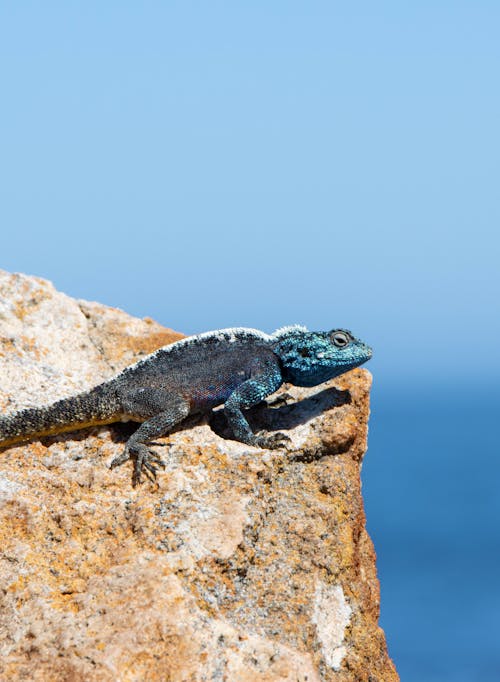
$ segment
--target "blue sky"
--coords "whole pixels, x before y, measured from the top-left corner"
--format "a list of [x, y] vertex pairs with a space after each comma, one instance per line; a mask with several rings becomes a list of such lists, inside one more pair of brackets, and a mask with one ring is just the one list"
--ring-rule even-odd
[[316, 329], [345, 325], [373, 345], [376, 353], [371, 368], [381, 383], [478, 380], [493, 382], [500, 377], [499, 269], [500, 49], [499, 33], [500, 5], [492, 2], [291, 2], [268, 3], [122, 2], [1, 3], [0, 12], [0, 222], [3, 238], [0, 267], [47, 277], [70, 295], [102, 301], [189, 333], [239, 324], [269, 330], [298, 321]]
[[[188, 333], [235, 325], [272, 329], [296, 321], [317, 329], [346, 326], [375, 347], [370, 366], [375, 380], [368, 455], [363, 466], [363, 489], [370, 531], [376, 543], [382, 590], [382, 622], [404, 680], [470, 680], [463, 653], [474, 671], [489, 664], [493, 680], [498, 678], [498, 657], [491, 642], [499, 599], [493, 578], [471, 583], [470, 575], [491, 576], [498, 554], [497, 435], [494, 430], [500, 365], [500, 182], [500, 3], [491, 1], [349, 2], [252, 2], [56, 1], [0, 3], [0, 268], [43, 276], [72, 296], [101, 301]], [[485, 606], [474, 608], [479, 592]]]

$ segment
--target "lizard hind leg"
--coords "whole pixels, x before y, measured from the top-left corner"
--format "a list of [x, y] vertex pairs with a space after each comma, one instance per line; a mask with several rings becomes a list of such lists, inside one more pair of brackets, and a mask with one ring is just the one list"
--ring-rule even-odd
[[148, 417], [127, 441], [123, 452], [111, 461], [111, 468], [117, 467], [130, 459], [134, 460], [134, 467], [132, 481], [134, 487], [140, 482], [143, 469], [149, 478], [155, 478], [158, 466], [165, 467], [164, 461], [146, 444], [155, 438], [166, 435], [168, 431], [187, 417], [190, 411], [189, 403], [185, 399], [157, 389], [146, 389], [129, 393], [123, 398], [123, 405], [127, 414], [132, 417], [141, 418]]

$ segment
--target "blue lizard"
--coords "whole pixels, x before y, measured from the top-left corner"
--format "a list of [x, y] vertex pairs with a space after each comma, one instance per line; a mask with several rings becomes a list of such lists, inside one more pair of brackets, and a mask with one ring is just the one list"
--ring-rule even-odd
[[274, 392], [285, 382], [298, 386], [315, 386], [355, 368], [371, 358], [373, 350], [346, 330], [338, 329], [327, 332], [310, 332], [304, 327], [296, 325], [282, 328], [269, 335], [255, 329], [235, 328], [213, 331], [186, 338], [161, 348], [125, 369], [118, 375], [88, 391], [56, 402], [46, 407], [24, 409], [12, 415], [0, 418], [0, 447], [34, 438], [83, 428], [93, 425], [129, 420], [143, 422], [127, 441], [124, 451], [112, 461], [111, 468], [118, 466], [130, 459], [134, 460], [133, 484], [139, 484], [143, 467], [149, 475], [156, 476], [157, 466], [165, 465], [147, 443], [166, 434], [189, 415], [209, 412], [216, 406], [224, 404], [224, 411], [235, 438], [243, 443], [263, 448], [278, 448], [288, 439], [284, 433], [258, 435], [253, 433], [243, 411], [257, 404]]

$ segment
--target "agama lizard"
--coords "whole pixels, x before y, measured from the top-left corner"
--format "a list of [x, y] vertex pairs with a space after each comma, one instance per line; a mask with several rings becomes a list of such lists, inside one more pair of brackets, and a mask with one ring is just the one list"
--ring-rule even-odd
[[301, 326], [290, 326], [279, 329], [270, 335], [253, 329], [235, 328], [213, 331], [186, 338], [161, 348], [125, 369], [116, 376], [88, 391], [56, 402], [46, 407], [25, 409], [0, 419], [0, 447], [35, 438], [91, 426], [131, 420], [143, 423], [126, 442], [124, 451], [111, 462], [111, 469], [130, 459], [134, 460], [133, 485], [139, 483], [143, 466], [149, 476], [156, 476], [157, 466], [165, 465], [147, 443], [166, 434], [189, 415], [210, 412], [214, 407], [223, 404], [226, 417], [236, 440], [262, 448], [278, 448], [288, 439], [285, 434], [259, 435], [253, 433], [242, 411], [255, 405], [274, 392], [285, 382], [298, 386], [315, 386], [358, 366], [371, 359], [372, 349], [343, 329], [326, 332], [311, 332]]

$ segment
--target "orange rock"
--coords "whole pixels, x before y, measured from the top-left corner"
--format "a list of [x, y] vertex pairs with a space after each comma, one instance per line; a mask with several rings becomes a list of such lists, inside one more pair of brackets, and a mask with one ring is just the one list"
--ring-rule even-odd
[[[294, 446], [288, 451], [262, 451], [224, 438], [224, 420], [216, 413], [210, 426], [202, 419], [162, 440], [167, 467], [155, 484], [132, 489], [130, 469], [109, 470], [106, 465], [120, 452], [126, 437], [121, 426], [94, 428], [4, 450], [0, 455], [0, 583], [3, 587], [0, 638], [0, 680], [164, 681], [293, 682], [393, 682], [399, 679], [387, 654], [384, 634], [378, 626], [379, 592], [373, 547], [366, 531], [359, 473], [366, 446], [370, 376], [366, 370], [357, 370], [314, 390], [286, 387], [291, 397], [250, 413], [254, 428], [286, 428]], [[182, 337], [148, 319], [140, 321], [112, 308], [71, 299], [38, 278], [0, 273], [0, 404], [5, 413], [25, 406], [46, 403], [96, 384], [157, 347]]]

